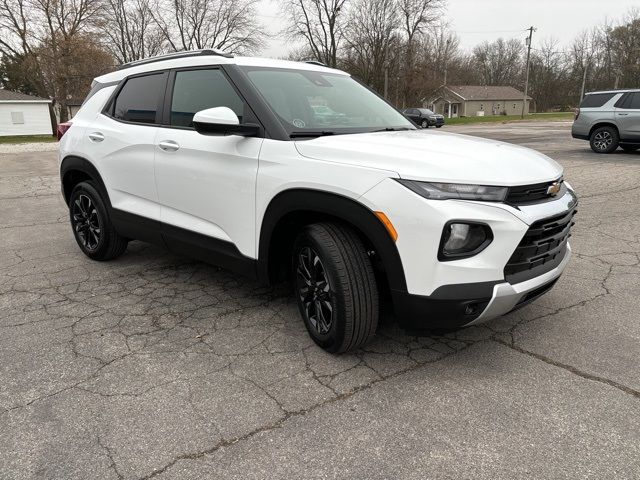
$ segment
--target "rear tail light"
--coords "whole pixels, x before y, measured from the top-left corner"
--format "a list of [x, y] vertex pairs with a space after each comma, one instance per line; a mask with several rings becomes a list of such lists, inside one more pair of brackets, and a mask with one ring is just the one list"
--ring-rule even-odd
[[70, 122], [64, 122], [57, 125], [56, 135], [58, 140], [59, 141], [72, 125], [72, 122], [68, 121]]
[[579, 116], [580, 112], [580, 108], [576, 108], [574, 112], [575, 117], [574, 120], [577, 120]]

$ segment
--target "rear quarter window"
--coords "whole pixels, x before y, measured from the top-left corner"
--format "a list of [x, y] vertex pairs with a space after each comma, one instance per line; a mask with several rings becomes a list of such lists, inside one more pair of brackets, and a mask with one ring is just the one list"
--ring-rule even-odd
[[590, 94], [585, 97], [580, 105], [580, 108], [596, 108], [601, 107], [604, 105], [616, 95], [615, 93], [604, 93], [600, 94]]

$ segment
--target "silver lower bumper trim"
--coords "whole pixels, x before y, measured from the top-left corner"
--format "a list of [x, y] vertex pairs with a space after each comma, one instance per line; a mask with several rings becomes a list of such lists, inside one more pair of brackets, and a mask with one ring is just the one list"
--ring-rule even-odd
[[513, 309], [527, 293], [556, 279], [561, 275], [567, 264], [571, 256], [571, 248], [567, 243], [567, 250], [565, 256], [560, 264], [552, 270], [532, 279], [513, 285], [507, 282], [498, 284], [494, 286], [492, 298], [487, 306], [481, 315], [467, 325], [474, 325], [504, 315]]

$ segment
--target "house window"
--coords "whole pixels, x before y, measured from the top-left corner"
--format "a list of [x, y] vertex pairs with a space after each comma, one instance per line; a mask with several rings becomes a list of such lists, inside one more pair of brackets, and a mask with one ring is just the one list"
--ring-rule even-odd
[[480, 106], [480, 110], [483, 111], [484, 110], [484, 106], [482, 103]]
[[513, 104], [513, 109], [516, 109], [516, 103]]
[[11, 116], [12, 124], [24, 124], [24, 116], [23, 112], [11, 112]]

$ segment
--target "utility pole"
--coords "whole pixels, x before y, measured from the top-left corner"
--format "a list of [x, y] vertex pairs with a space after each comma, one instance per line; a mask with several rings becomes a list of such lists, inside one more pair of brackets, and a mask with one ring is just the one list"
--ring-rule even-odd
[[449, 47], [451, 40], [449, 37], [446, 42], [445, 50], [444, 55], [444, 81], [443, 85], [446, 86], [447, 84], [448, 64]]
[[587, 62], [584, 67], [582, 83], [580, 101], [581, 103], [584, 97], [587, 76], [587, 73], [589, 65], [589, 62]]
[[389, 100], [388, 95], [389, 73], [389, 61], [388, 56], [389, 52], [388, 43], [388, 39], [385, 45], [384, 68], [384, 99], [388, 101]]
[[523, 103], [522, 113], [521, 118], [525, 119], [524, 118], [527, 101], [528, 91], [529, 78], [529, 74], [530, 54], [532, 46], [532, 37], [533, 33], [536, 29], [532, 26], [528, 30], [530, 35], [526, 39], [527, 52], [526, 63], [525, 83]]

